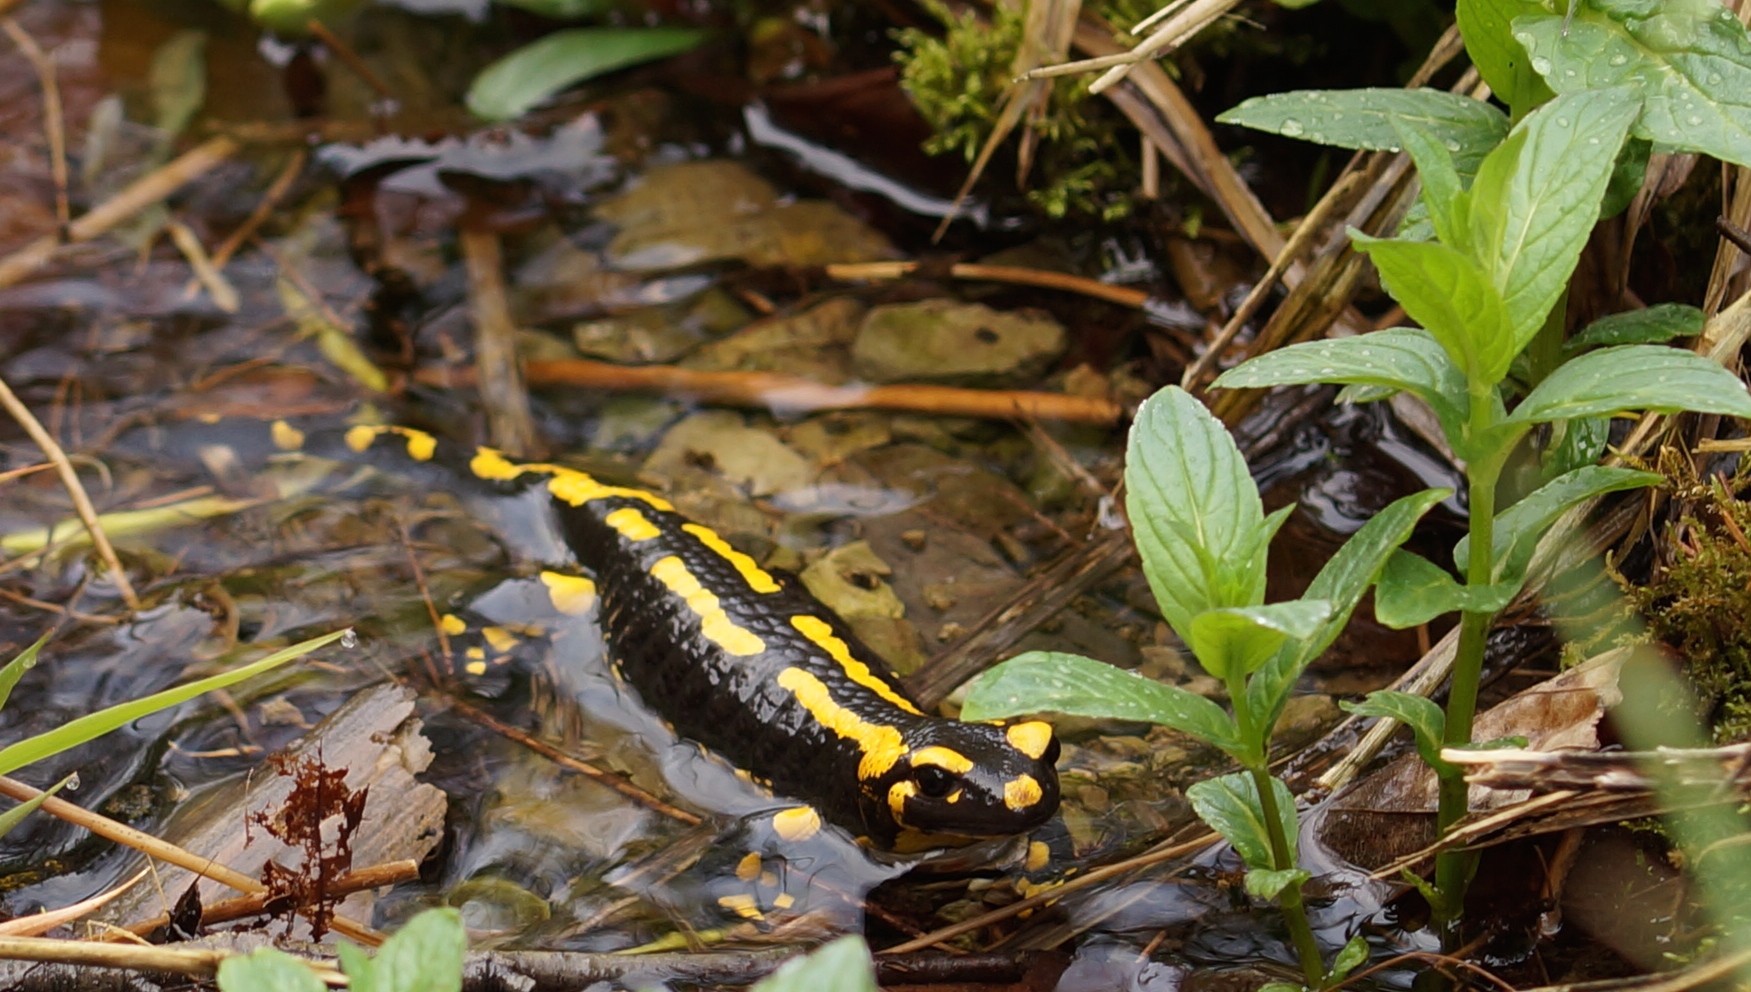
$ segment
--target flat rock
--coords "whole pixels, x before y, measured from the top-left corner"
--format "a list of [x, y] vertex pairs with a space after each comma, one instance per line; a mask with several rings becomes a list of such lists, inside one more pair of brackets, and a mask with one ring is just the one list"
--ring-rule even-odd
[[1065, 349], [1067, 335], [1062, 325], [1044, 312], [1028, 310], [1001, 312], [986, 306], [945, 299], [876, 307], [865, 316], [852, 348], [853, 365], [865, 380], [883, 383], [905, 381], [992, 386], [1016, 384], [1038, 377]]

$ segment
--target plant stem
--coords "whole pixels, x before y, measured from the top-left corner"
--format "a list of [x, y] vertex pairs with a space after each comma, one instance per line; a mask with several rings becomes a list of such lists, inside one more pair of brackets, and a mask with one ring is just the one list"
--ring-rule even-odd
[[[1471, 742], [1476, 702], [1487, 640], [1495, 612], [1463, 612], [1445, 721], [1444, 744], [1463, 744]], [[1478, 590], [1491, 584], [1494, 577], [1494, 522], [1497, 485], [1506, 454], [1504, 450], [1477, 452], [1468, 466], [1469, 555], [1466, 584]], [[1445, 852], [1436, 858], [1436, 884], [1441, 904], [1432, 908], [1449, 944], [1458, 938], [1456, 924], [1463, 907], [1464, 893], [1475, 865], [1475, 856], [1469, 852]], [[1443, 834], [1468, 812], [1468, 786], [1456, 769], [1439, 782], [1438, 827]], [[1468, 430], [1474, 445], [1482, 448], [1495, 420], [1495, 386], [1472, 383]]]
[[[1268, 738], [1272, 728], [1255, 726], [1254, 716], [1247, 707], [1246, 678], [1244, 674], [1231, 670], [1226, 680], [1230, 697], [1233, 702], [1237, 728], [1250, 753], [1246, 768], [1254, 782], [1271, 849], [1273, 867], [1280, 871], [1298, 868], [1283, 822], [1268, 765]], [[1319, 988], [1325, 977], [1325, 965], [1308, 919], [1299, 884], [1291, 884], [1280, 890], [1277, 900], [1288, 928], [1309, 988]]]

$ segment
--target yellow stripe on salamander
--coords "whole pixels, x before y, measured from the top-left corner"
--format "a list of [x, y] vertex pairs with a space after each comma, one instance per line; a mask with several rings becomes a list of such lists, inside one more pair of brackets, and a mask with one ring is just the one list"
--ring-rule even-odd
[[672, 505], [654, 494], [638, 489], [605, 485], [586, 473], [550, 463], [519, 463], [509, 460], [498, 450], [483, 446], [478, 448], [468, 467], [477, 477], [491, 481], [514, 481], [526, 473], [548, 476], [548, 489], [554, 497], [576, 507], [594, 500], [618, 497], [640, 500], [658, 511], [673, 511]]
[[421, 462], [429, 461], [435, 453], [437, 442], [434, 436], [424, 431], [398, 426], [382, 426], [360, 425], [349, 429], [344, 436], [345, 444], [355, 452], [363, 453], [379, 436], [394, 435], [404, 439], [407, 454], [411, 459]]
[[594, 603], [597, 589], [595, 582], [588, 578], [551, 571], [542, 571], [538, 576], [547, 589], [550, 601], [554, 608], [563, 615], [576, 616], [586, 614]]
[[747, 657], [765, 651], [765, 643], [757, 635], [733, 622], [724, 610], [718, 597], [703, 587], [678, 557], [671, 555], [660, 560], [651, 567], [651, 574], [682, 599], [700, 619], [702, 633], [732, 655]]
[[644, 541], [660, 536], [662, 532], [644, 516], [637, 508], [625, 507], [606, 514], [604, 521], [629, 541]]
[[840, 737], [854, 741], [862, 752], [858, 770], [859, 780], [868, 781], [878, 778], [890, 770], [906, 753], [906, 745], [899, 730], [890, 726], [869, 723], [836, 702], [825, 684], [817, 677], [802, 669], [788, 666], [778, 674], [777, 683], [790, 692], [813, 717]]
[[[694, 536], [709, 549], [727, 561], [735, 568], [754, 591], [760, 593], [774, 593], [781, 588], [771, 575], [760, 568], [750, 556], [735, 549], [713, 530], [697, 524], [690, 523], [683, 525], [682, 530]], [[612, 514], [608, 522], [613, 525]]]
[[798, 615], [791, 618], [792, 626], [832, 657], [850, 679], [877, 693], [881, 698], [911, 714], [921, 715], [917, 707], [874, 674], [866, 664], [853, 657], [846, 642], [834, 635], [829, 624], [817, 617], [808, 615]]

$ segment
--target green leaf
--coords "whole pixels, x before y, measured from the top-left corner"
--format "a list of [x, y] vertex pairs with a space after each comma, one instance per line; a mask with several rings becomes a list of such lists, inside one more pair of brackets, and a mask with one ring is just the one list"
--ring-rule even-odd
[[1233, 720], [1217, 703], [1178, 687], [1167, 685], [1099, 661], [1072, 654], [1039, 651], [1023, 653], [996, 666], [970, 683], [960, 715], [966, 721], [981, 721], [1048, 711], [1097, 719], [1137, 720], [1157, 723], [1191, 735], [1233, 754], [1241, 747]]
[[1410, 727], [1414, 735], [1418, 753], [1428, 765], [1443, 777], [1457, 773], [1458, 769], [1439, 757], [1445, 734], [1445, 715], [1440, 706], [1424, 696], [1389, 690], [1381, 690], [1370, 693], [1362, 702], [1341, 704], [1345, 710], [1359, 715], [1393, 719]]
[[1375, 592], [1375, 615], [1378, 622], [1395, 629], [1413, 627], [1445, 614], [1456, 611], [1493, 613], [1506, 606], [1518, 589], [1495, 585], [1478, 588], [1460, 584], [1447, 572], [1419, 555], [1399, 549], [1389, 558]]
[[1594, 321], [1564, 344], [1564, 352], [1569, 355], [1597, 348], [1635, 344], [1661, 344], [1683, 337], [1693, 337], [1702, 334], [1706, 318], [1700, 309], [1683, 304], [1665, 303], [1642, 309], [1612, 314]]
[[339, 943], [336, 949], [339, 962], [343, 971], [350, 979], [349, 992], [378, 992], [369, 954], [360, 947], [347, 943]]
[[1600, 210], [1600, 219], [1609, 219], [1622, 213], [1632, 202], [1641, 189], [1645, 178], [1647, 165], [1652, 152], [1652, 144], [1647, 139], [1633, 136], [1624, 145], [1616, 160]]
[[1524, 15], [1544, 13], [1544, 8], [1535, 0], [1458, 0], [1456, 14], [1468, 55], [1496, 96], [1513, 109], [1523, 111], [1546, 101], [1552, 93], [1530, 66], [1526, 53], [1511, 31], [1513, 19]]
[[[1187, 788], [1186, 795], [1200, 818], [1230, 843], [1250, 869], [1276, 870], [1263, 813], [1254, 779], [1250, 773], [1240, 772], [1201, 781]], [[1281, 781], [1272, 777], [1271, 781], [1284, 833], [1290, 846], [1291, 864], [1295, 861], [1297, 835], [1294, 797]]]
[[750, 992], [879, 992], [869, 951], [862, 938], [857, 936], [846, 936], [824, 945], [806, 956], [789, 961], [772, 974], [754, 985]]
[[1192, 621], [1189, 645], [1207, 672], [1218, 679], [1227, 679], [1232, 673], [1249, 674], [1262, 665], [1288, 640], [1302, 640], [1311, 636], [1331, 611], [1331, 604], [1325, 601], [1304, 599], [1251, 607], [1234, 607], [1208, 611], [1197, 616]]
[[539, 15], [557, 20], [578, 20], [597, 17], [613, 10], [614, 4], [609, 0], [499, 0], [500, 3], [526, 10]]
[[1324, 565], [1306, 590], [1304, 598], [1330, 601], [1333, 610], [1313, 636], [1285, 646], [1247, 682], [1247, 703], [1257, 725], [1273, 727], [1294, 683], [1306, 665], [1323, 653], [1343, 630], [1363, 595], [1379, 578], [1390, 555], [1408, 538], [1423, 514], [1452, 493], [1446, 489], [1429, 489], [1398, 499], [1373, 515]]
[[261, 948], [250, 954], [227, 957], [220, 962], [217, 972], [217, 983], [221, 992], [326, 992], [326, 986], [320, 977], [299, 958], [273, 948]]
[[1610, 419], [1603, 417], [1586, 417], [1553, 422], [1552, 442], [1543, 455], [1542, 474], [1547, 481], [1570, 471], [1597, 463], [1604, 453], [1609, 439]]
[[[1492, 573], [1493, 581], [1519, 587], [1539, 541], [1552, 524], [1570, 507], [1584, 500], [1609, 493], [1656, 484], [1664, 478], [1660, 474], [1624, 468], [1592, 465], [1572, 470], [1547, 483], [1496, 515], [1493, 528], [1492, 546], [1495, 557]], [[1470, 548], [1468, 535], [1455, 546], [1455, 560], [1461, 569], [1468, 569]]]
[[1621, 87], [1560, 96], [1529, 114], [1485, 160], [1470, 191], [1469, 242], [1485, 274], [1500, 293], [1512, 331], [1511, 343], [1499, 369], [1505, 375], [1508, 361], [1526, 347], [1564, 290], [1595, 224], [1620, 149], [1640, 107], [1634, 91]]
[[703, 31], [678, 28], [582, 28], [557, 32], [517, 50], [483, 69], [470, 86], [466, 101], [471, 112], [488, 120], [511, 120], [565, 87], [617, 70], [678, 54], [696, 46], [705, 36]]
[[1567, 26], [1562, 16], [1539, 12], [1516, 18], [1512, 30], [1553, 89], [1560, 93], [1579, 92], [1627, 84], [1637, 90], [1646, 104], [1634, 133], [1668, 149], [1699, 152], [1735, 164], [1751, 165], [1751, 39], [1737, 17], [1713, 0], [1669, 0], [1649, 17], [1627, 16], [1628, 11], [1602, 11], [1582, 3]]
[[1265, 983], [1259, 987], [1258, 992], [1309, 992], [1308, 986], [1299, 984], [1280, 981], [1272, 981]]
[[[1467, 378], [1494, 384], [1503, 378], [1515, 351], [1512, 331], [1501, 295], [1476, 263], [1452, 247], [1443, 244], [1374, 239], [1352, 228], [1350, 234], [1358, 249], [1371, 257], [1384, 285], [1405, 311], [1431, 334]], [[1483, 209], [1473, 194], [1472, 216]]]
[[1289, 91], [1252, 98], [1219, 115], [1216, 120], [1318, 143], [1353, 149], [1398, 150], [1401, 141], [1393, 122], [1407, 122], [1423, 130], [1453, 153], [1453, 166], [1461, 175], [1472, 176], [1484, 154], [1496, 145], [1508, 131], [1508, 117], [1486, 102], [1434, 89], [1369, 88], [1348, 90]]
[[1336, 383], [1408, 391], [1424, 400], [1446, 422], [1460, 423], [1467, 399], [1464, 378], [1446, 351], [1428, 331], [1408, 328], [1391, 328], [1353, 337], [1327, 339], [1290, 345], [1253, 358], [1222, 374], [1213, 384], [1216, 388], [1258, 388], [1315, 383]]
[[1329, 988], [1348, 976], [1353, 970], [1367, 961], [1370, 953], [1368, 942], [1364, 936], [1358, 934], [1349, 939], [1335, 957], [1327, 976], [1325, 986]]
[[22, 651], [0, 671], [0, 708], [3, 708], [11, 693], [24, 673], [35, 666], [41, 650], [55, 631], [51, 630], [46, 632], [34, 643]]
[[1243, 459], [1225, 427], [1194, 398], [1176, 387], [1167, 387], [1146, 401], [1139, 411], [1129, 436], [1126, 472], [1127, 508], [1145, 574], [1169, 625], [1185, 640], [1189, 640], [1191, 620], [1198, 614], [1221, 607], [1258, 605], [1264, 597], [1265, 556], [1274, 526], [1265, 520], [1258, 492]]
[[[433, 908], [417, 914], [383, 944], [369, 962], [369, 992], [460, 992], [463, 962], [467, 947], [467, 940], [459, 912], [452, 908]], [[354, 977], [352, 969], [347, 968], [348, 977]]]
[[1668, 412], [1683, 410], [1751, 418], [1751, 395], [1736, 376], [1706, 358], [1683, 349], [1653, 345], [1627, 345], [1588, 352], [1561, 365], [1527, 396], [1507, 419], [1510, 424], [1536, 423], [1637, 410]]
[[1252, 869], [1246, 873], [1244, 883], [1248, 895], [1264, 901], [1275, 901], [1285, 889], [1298, 888], [1311, 878], [1311, 873], [1303, 869]]
[[247, 666], [115, 706], [72, 720], [55, 729], [10, 745], [0, 750], [0, 775], [8, 774], [21, 767], [79, 745], [152, 713], [178, 704], [210, 690], [226, 687], [270, 670], [344, 636], [348, 631], [342, 630], [308, 640], [281, 650]]
[[1426, 206], [1429, 220], [1440, 241], [1462, 252], [1469, 253], [1467, 238], [1469, 233], [1466, 217], [1470, 204], [1462, 180], [1455, 168], [1451, 151], [1436, 138], [1413, 123], [1394, 118], [1392, 124], [1402, 146], [1415, 162], [1422, 188], [1422, 203]]
[[51, 787], [26, 801], [0, 815], [0, 837], [4, 837], [26, 817], [37, 809], [49, 798], [77, 779], [77, 772], [68, 775]]

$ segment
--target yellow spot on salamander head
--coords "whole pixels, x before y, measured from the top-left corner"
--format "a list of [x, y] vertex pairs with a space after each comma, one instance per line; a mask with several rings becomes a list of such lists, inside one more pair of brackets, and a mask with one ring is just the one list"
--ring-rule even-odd
[[1025, 870], [1029, 872], [1038, 872], [1044, 868], [1050, 863], [1051, 855], [1050, 849], [1046, 843], [1035, 840], [1028, 844], [1024, 866]]
[[854, 657], [845, 641], [835, 636], [829, 623], [810, 615], [796, 615], [791, 618], [792, 626], [829, 655], [853, 681], [873, 691], [884, 700], [908, 713], [920, 715], [919, 709], [875, 674], [868, 665]]
[[745, 882], [752, 881], [760, 876], [762, 865], [762, 858], [758, 852], [748, 852], [738, 863], [734, 873], [737, 878]]
[[682, 529], [695, 537], [709, 549], [730, 563], [756, 593], [771, 593], [779, 591], [780, 587], [771, 575], [758, 567], [752, 558], [729, 545], [720, 535], [701, 525], [691, 523], [683, 525]]
[[763, 916], [754, 897], [744, 893], [737, 893], [719, 897], [718, 903], [721, 907], [731, 911], [744, 919], [753, 920], [761, 920]]
[[597, 588], [593, 580], [586, 577], [565, 574], [552, 571], [543, 571], [538, 575], [548, 591], [550, 602], [559, 613], [568, 616], [578, 616], [587, 613], [594, 603]]
[[519, 638], [510, 631], [501, 626], [487, 626], [482, 628], [482, 636], [493, 650], [502, 654], [509, 651], [519, 643]]
[[295, 451], [301, 449], [305, 441], [305, 433], [291, 426], [285, 420], [277, 420], [271, 425], [270, 431], [272, 442], [280, 451]]
[[822, 821], [818, 812], [811, 807], [801, 806], [782, 810], [774, 814], [772, 819], [773, 828], [780, 838], [788, 842], [798, 842], [810, 839], [821, 829]]
[[456, 636], [465, 632], [467, 628], [466, 623], [454, 614], [446, 613], [440, 619], [440, 628], [446, 635]]
[[1032, 808], [1043, 799], [1043, 791], [1039, 783], [1030, 775], [1022, 774], [1004, 784], [1004, 803], [1010, 810], [1018, 812]]
[[1049, 724], [1037, 720], [1015, 724], [1006, 729], [1005, 736], [1009, 744], [1028, 757], [1037, 760], [1045, 754], [1053, 740], [1053, 729]]
[[399, 426], [384, 426], [358, 425], [348, 430], [344, 436], [345, 443], [352, 451], [363, 453], [377, 438], [387, 436], [399, 436], [404, 440], [406, 452], [409, 458], [421, 462], [429, 461], [435, 453], [437, 442], [435, 437], [427, 432]]
[[730, 619], [716, 596], [702, 586], [677, 556], [670, 555], [660, 560], [651, 567], [651, 574], [682, 599], [699, 619], [703, 635], [733, 655], [744, 657], [762, 653], [765, 649], [765, 641]]
[[477, 665], [473, 664], [468, 666], [470, 671], [478, 674], [484, 670], [485, 650], [478, 646], [471, 646], [465, 652], [465, 657], [472, 662], [481, 663]]
[[406, 439], [406, 448], [408, 456], [416, 461], [423, 462], [430, 460], [436, 452], [436, 440], [434, 436], [426, 432], [409, 429], [401, 429], [397, 431]]
[[353, 452], [363, 453], [383, 431], [382, 428], [366, 425], [359, 425], [351, 428], [344, 434], [344, 442]]
[[914, 798], [918, 795], [917, 784], [910, 780], [903, 780], [893, 784], [888, 791], [886, 799], [892, 819], [898, 825], [905, 827], [905, 808], [908, 800]]
[[928, 746], [914, 751], [909, 757], [909, 762], [913, 768], [924, 766], [932, 766], [957, 775], [966, 773], [974, 767], [973, 761], [951, 748], [940, 746]]
[[487, 672], [488, 668], [487, 664], [482, 660], [474, 660], [466, 663], [464, 667], [467, 673], [474, 676], [479, 676], [483, 675]]
[[862, 753], [857, 774], [861, 781], [870, 782], [887, 773], [905, 754], [906, 746], [900, 731], [895, 727], [867, 722], [835, 701], [825, 684], [810, 672], [789, 666], [780, 672], [777, 679], [779, 685], [790, 692], [813, 717], [840, 737], [854, 741]]
[[624, 507], [608, 514], [602, 519], [629, 541], [645, 541], [660, 536], [661, 531], [644, 516], [637, 508]]

